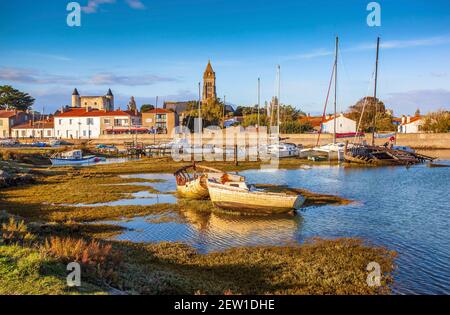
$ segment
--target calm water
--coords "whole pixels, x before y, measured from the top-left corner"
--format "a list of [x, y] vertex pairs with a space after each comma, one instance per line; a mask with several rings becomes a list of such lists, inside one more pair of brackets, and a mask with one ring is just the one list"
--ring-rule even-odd
[[[315, 192], [334, 194], [354, 200], [352, 204], [344, 206], [307, 207], [296, 216], [254, 217], [211, 214], [201, 214], [192, 209], [186, 209], [180, 213], [169, 213], [156, 216], [139, 217], [127, 222], [114, 223], [131, 229], [116, 237], [117, 239], [148, 242], [167, 241], [182, 241], [195, 247], [201, 252], [217, 251], [236, 246], [248, 246], [266, 244], [274, 245], [301, 242], [310, 237], [358, 237], [369, 241], [376, 245], [382, 245], [399, 252], [394, 292], [402, 294], [450, 294], [450, 205], [448, 196], [450, 192], [450, 168], [429, 168], [425, 166], [415, 166], [408, 169], [402, 167], [380, 168], [315, 167], [311, 169], [266, 171], [256, 170], [242, 172], [250, 183], [266, 183], [305, 188]], [[155, 188], [161, 191], [175, 191], [175, 183], [172, 175], [150, 174], [141, 174], [128, 177], [153, 179], [160, 178], [167, 180]]]

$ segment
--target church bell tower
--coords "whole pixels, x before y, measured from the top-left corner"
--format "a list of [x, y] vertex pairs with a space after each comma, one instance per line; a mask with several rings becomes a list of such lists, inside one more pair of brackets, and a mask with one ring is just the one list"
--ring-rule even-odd
[[202, 102], [205, 103], [209, 100], [215, 100], [217, 99], [216, 88], [216, 77], [212, 67], [210, 61], [208, 61], [208, 64], [204, 73], [203, 78], [203, 87]]

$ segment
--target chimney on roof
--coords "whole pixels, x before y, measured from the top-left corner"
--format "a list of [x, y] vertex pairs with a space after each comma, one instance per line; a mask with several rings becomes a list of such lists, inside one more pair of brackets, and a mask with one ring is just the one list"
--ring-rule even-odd
[[406, 123], [406, 119], [405, 115], [402, 115], [401, 120], [401, 124], [405, 124]]
[[409, 114], [406, 118], [407, 125], [408, 124], [411, 122], [411, 117]]

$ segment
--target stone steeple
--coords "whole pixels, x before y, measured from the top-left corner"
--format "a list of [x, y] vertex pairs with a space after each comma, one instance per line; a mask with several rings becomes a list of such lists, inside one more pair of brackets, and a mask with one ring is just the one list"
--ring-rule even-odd
[[204, 103], [208, 101], [209, 100], [215, 100], [217, 99], [216, 88], [216, 77], [210, 61], [209, 60], [203, 76], [203, 87], [202, 102]]

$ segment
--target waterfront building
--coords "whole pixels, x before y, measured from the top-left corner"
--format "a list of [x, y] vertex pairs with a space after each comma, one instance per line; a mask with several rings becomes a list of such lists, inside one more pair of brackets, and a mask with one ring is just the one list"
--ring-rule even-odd
[[401, 119], [401, 123], [398, 127], [398, 133], [418, 133], [421, 131], [421, 127], [423, 123], [422, 117], [420, 116], [410, 117], [412, 116], [405, 116], [403, 115]]
[[150, 130], [155, 131], [159, 133], [168, 134], [170, 135], [175, 127], [179, 125], [178, 116], [176, 112], [170, 110], [164, 109], [153, 109], [142, 113], [142, 123], [143, 127], [149, 128]]
[[39, 139], [48, 138], [55, 138], [54, 131], [54, 122], [53, 118], [47, 118], [49, 119], [35, 121], [29, 120], [28, 122], [14, 126], [12, 129], [12, 136], [16, 138], [41, 138]]
[[76, 88], [75, 88], [72, 94], [72, 108], [89, 108], [96, 109], [104, 111], [114, 111], [114, 96], [109, 88], [106, 95], [100, 96], [81, 96]]
[[103, 134], [147, 132], [141, 128], [141, 117], [139, 112], [135, 111], [124, 111], [120, 110], [110, 111], [106, 111], [88, 108], [70, 108], [55, 115], [54, 121], [55, 137], [67, 139], [90, 139], [97, 138]]
[[12, 128], [17, 125], [22, 124], [31, 119], [31, 115], [26, 112], [22, 111], [12, 110], [0, 110], [0, 138], [9, 138], [13, 136], [12, 132]]
[[[336, 117], [336, 133], [351, 133], [356, 132], [356, 121], [353, 120], [346, 117], [341, 113], [340, 115]], [[331, 115], [326, 117], [322, 124], [322, 132], [325, 133], [333, 133], [334, 131], [334, 119], [335, 119], [334, 115]]]

